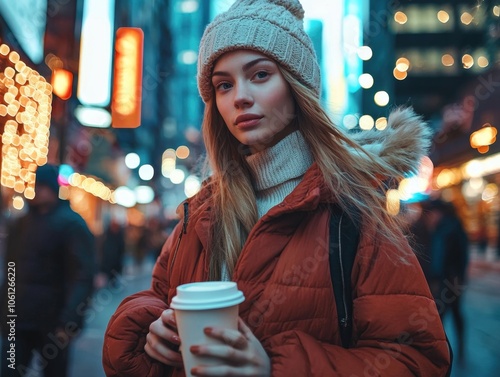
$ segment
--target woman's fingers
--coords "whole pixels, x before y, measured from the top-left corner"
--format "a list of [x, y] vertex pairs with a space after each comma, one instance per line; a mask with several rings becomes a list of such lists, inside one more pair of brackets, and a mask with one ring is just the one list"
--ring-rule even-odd
[[229, 365], [242, 365], [248, 363], [248, 355], [246, 351], [248, 347], [248, 343], [245, 337], [239, 331], [221, 328], [211, 328], [209, 327], [204, 330], [206, 335], [207, 335], [222, 342], [224, 344], [208, 344], [194, 345], [190, 347], [190, 350], [194, 355], [211, 357], [223, 360]]
[[225, 345], [212, 345], [208, 346], [204, 345], [199, 346], [195, 345], [190, 347], [190, 351], [197, 356], [204, 356], [211, 357], [219, 359], [224, 360], [230, 365], [239, 365], [244, 364], [248, 362], [248, 358], [245, 352], [236, 349], [232, 347]]
[[255, 375], [251, 369], [240, 370], [242, 368], [237, 368], [224, 365], [219, 366], [203, 367], [195, 367], [191, 369], [191, 373], [193, 376], [208, 377], [225, 377], [242, 376], [255, 377]]
[[153, 358], [165, 364], [177, 367], [182, 366], [182, 356], [178, 351], [180, 340], [175, 327], [175, 318], [172, 310], [169, 309], [164, 311], [160, 317], [150, 325], [149, 332], [146, 337], [146, 344], [144, 348], [147, 354]]
[[192, 374], [196, 376], [238, 376], [266, 377], [270, 376], [271, 370], [271, 366], [269, 357], [261, 344], [246, 324], [240, 319], [238, 323], [238, 330], [234, 330], [215, 327], [208, 327], [204, 330], [206, 335], [221, 342], [220, 344], [204, 344], [194, 345], [190, 347], [190, 351], [195, 355], [209, 357], [220, 361], [220, 365], [199, 365], [192, 369]]
[[180, 353], [172, 350], [165, 346], [159, 342], [156, 342], [148, 340], [144, 348], [147, 354], [151, 357], [165, 364], [176, 367], [182, 367], [182, 357]]
[[[180, 339], [177, 332], [170, 327], [167, 327], [172, 323], [168, 318], [174, 318], [164, 314], [169, 310], [167, 310], [162, 313], [161, 317], [150, 325], [149, 331], [155, 335], [166, 340], [174, 345], [178, 346], [180, 343]], [[172, 322], [175, 323], [175, 318]]]
[[248, 340], [241, 332], [233, 330], [221, 328], [215, 328], [207, 327], [204, 331], [206, 335], [207, 335], [213, 338], [221, 340], [224, 343], [236, 349], [245, 349], [248, 344]]
[[251, 330], [239, 316], [238, 319], [238, 329], [247, 339], [251, 339], [255, 338], [256, 340], [255, 336]]
[[175, 316], [175, 313], [173, 309], [167, 309], [161, 313], [161, 318], [165, 324], [166, 325], [170, 326], [176, 329], [177, 328]]

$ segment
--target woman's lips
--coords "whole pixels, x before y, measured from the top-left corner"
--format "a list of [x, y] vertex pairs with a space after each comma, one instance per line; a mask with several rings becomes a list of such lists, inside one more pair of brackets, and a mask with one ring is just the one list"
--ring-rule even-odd
[[260, 122], [261, 118], [256, 118], [245, 121], [239, 122], [237, 125], [237, 127], [242, 128], [247, 128], [256, 126], [259, 122]]
[[235, 121], [235, 126], [239, 127], [240, 128], [244, 128], [253, 127], [257, 125], [263, 117], [258, 115], [252, 114], [245, 114], [238, 116]]

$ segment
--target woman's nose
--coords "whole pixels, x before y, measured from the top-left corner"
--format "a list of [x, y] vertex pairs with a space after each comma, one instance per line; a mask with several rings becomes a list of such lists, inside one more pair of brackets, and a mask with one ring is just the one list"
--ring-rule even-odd
[[250, 90], [248, 86], [243, 83], [238, 83], [236, 86], [235, 91], [234, 104], [236, 108], [248, 107], [252, 105], [254, 101]]

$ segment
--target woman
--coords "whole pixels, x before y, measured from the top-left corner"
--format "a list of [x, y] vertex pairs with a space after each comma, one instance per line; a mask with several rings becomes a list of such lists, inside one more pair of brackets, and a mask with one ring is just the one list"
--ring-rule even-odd
[[[183, 219], [166, 242], [154, 270], [151, 289], [134, 295], [124, 300], [108, 324], [103, 353], [104, 366], [108, 376], [184, 376], [174, 311], [168, 307], [178, 285], [194, 281], [215, 280], [234, 280], [247, 299], [240, 305], [239, 331], [218, 328], [206, 329], [207, 334], [222, 341], [222, 346], [195, 345], [190, 352], [220, 359], [219, 366], [197, 366], [190, 372], [196, 376], [444, 376], [449, 365], [449, 353], [439, 316], [418, 263], [401, 231], [396, 219], [387, 213], [385, 195], [386, 183], [415, 168], [428, 143], [428, 136], [424, 125], [409, 109], [398, 109], [390, 115], [388, 131], [357, 134], [366, 145], [362, 147], [334, 126], [319, 104], [320, 73], [313, 47], [302, 26], [303, 10], [298, 0], [241, 0], [215, 19], [206, 29], [200, 44], [198, 68], [198, 86], [206, 107], [202, 126], [211, 173], [199, 193], [181, 206]], [[349, 349], [341, 346], [328, 259], [329, 207], [336, 203], [361, 226], [360, 240], [351, 279], [354, 311], [353, 338]]]

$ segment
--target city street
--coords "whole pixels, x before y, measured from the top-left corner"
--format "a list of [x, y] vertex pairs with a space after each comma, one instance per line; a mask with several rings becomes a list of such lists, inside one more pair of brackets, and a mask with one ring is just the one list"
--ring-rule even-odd
[[[455, 358], [452, 377], [496, 377], [500, 368], [500, 351], [498, 347], [500, 340], [500, 263], [494, 264], [476, 261], [471, 264], [469, 275], [471, 280], [464, 294], [463, 303], [466, 325], [466, 360], [461, 366]], [[87, 324], [85, 330], [75, 343], [72, 352], [72, 361], [70, 377], [104, 377], [101, 361], [101, 353], [105, 328], [110, 317], [123, 298], [135, 292], [149, 288], [152, 264], [151, 262], [139, 269], [128, 268], [123, 276], [110, 281], [108, 285], [95, 293], [93, 306], [87, 312]], [[451, 343], [455, 349], [456, 339], [450, 314], [443, 320]], [[36, 373], [30, 373], [28, 377], [36, 377]]]
[[[300, 0], [0, 0], [0, 313], [0, 377], [106, 377], [103, 365], [103, 344], [108, 373], [144, 377], [155, 374], [167, 362], [181, 368], [191, 355], [237, 365], [235, 374], [311, 377], [500, 377], [500, 4], [500, 0], [434, 0], [362, 1]], [[246, 297], [239, 309], [256, 336], [247, 336], [248, 348], [229, 331], [204, 330], [208, 336], [242, 349], [191, 346], [190, 337], [202, 333], [191, 325], [206, 325], [200, 314], [230, 323], [220, 312], [238, 308], [217, 304], [219, 288], [188, 288], [186, 302], [180, 284], [208, 280], [235, 280]], [[181, 295], [173, 300], [178, 322], [187, 328], [178, 362], [160, 356], [162, 344], [155, 335], [162, 304], [167, 308], [176, 289]], [[155, 292], [165, 291], [165, 297], [155, 300], [151, 291], [153, 268], [162, 251], [166, 263], [154, 271], [170, 284], [154, 282]], [[158, 332], [177, 350], [180, 339], [170, 331]], [[183, 309], [190, 310], [195, 320], [186, 325]], [[412, 246], [418, 261], [406, 263]], [[112, 317], [109, 338], [104, 335]], [[196, 295], [210, 299], [201, 304]]]
[[[494, 264], [483, 262], [476, 262], [471, 265], [469, 276], [469, 285], [464, 294], [463, 303], [463, 308], [465, 319], [465, 335], [466, 339], [465, 354], [465, 364], [460, 366], [455, 359], [452, 377], [495, 377], [499, 375], [500, 365], [500, 350], [498, 346], [500, 342], [500, 265], [498, 261]], [[456, 338], [451, 319], [451, 312], [444, 320], [445, 328], [448, 334], [452, 347], [456, 348]]]
[[149, 288], [151, 279], [152, 263], [147, 263], [139, 269], [132, 268], [130, 264], [124, 275], [111, 280], [105, 287], [95, 293], [94, 298], [94, 305], [88, 312], [88, 319], [85, 330], [75, 343], [72, 350], [72, 358], [71, 371], [69, 377], [104, 377], [105, 375], [102, 367], [101, 356], [103, 341], [103, 337], [106, 327], [111, 316], [121, 301], [126, 297], [136, 292]]

